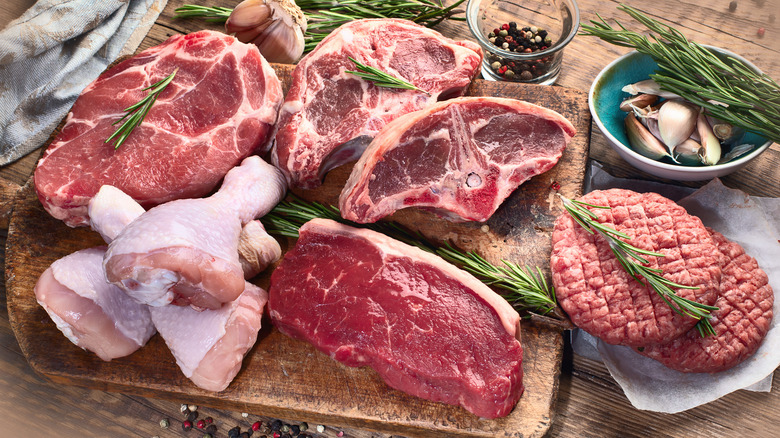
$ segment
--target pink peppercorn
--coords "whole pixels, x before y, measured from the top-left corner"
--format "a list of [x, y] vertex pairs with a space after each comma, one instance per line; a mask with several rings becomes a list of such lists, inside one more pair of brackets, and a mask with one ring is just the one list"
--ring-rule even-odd
[[205, 420], [198, 420], [196, 424], [196, 426], [198, 429], [202, 429], [205, 428], [206, 424]]
[[253, 431], [258, 431], [260, 428], [262, 423], [259, 421], [255, 421], [257, 422], [253, 423], [251, 427]]
[[758, 29], [757, 34], [758, 37], [764, 37], [765, 33], [765, 27], [764, 29], [763, 27]]

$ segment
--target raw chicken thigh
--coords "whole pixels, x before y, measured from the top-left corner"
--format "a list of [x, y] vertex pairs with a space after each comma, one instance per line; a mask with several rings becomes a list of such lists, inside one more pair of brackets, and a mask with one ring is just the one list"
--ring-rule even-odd
[[146, 343], [155, 331], [147, 306], [137, 303], [118, 288], [105, 281], [102, 264], [106, 247], [102, 246], [78, 251], [54, 262], [40, 277], [34, 289], [37, 301], [43, 307], [67, 338], [80, 347], [93, 352], [106, 361], [131, 354]]
[[238, 297], [245, 289], [244, 275], [238, 255], [238, 244], [242, 226], [267, 212], [281, 200], [286, 191], [286, 183], [280, 171], [256, 156], [251, 156], [227, 173], [220, 190], [209, 198], [175, 200], [151, 209], [130, 223], [110, 244], [104, 260], [104, 267], [107, 280], [123, 289], [126, 293], [141, 303], [157, 306], [173, 303], [177, 305], [192, 305], [199, 308], [216, 309]]
[[149, 307], [154, 324], [175, 357], [178, 364], [184, 375], [200, 388], [213, 391], [222, 391], [228, 386], [240, 369], [243, 358], [256, 341], [268, 295], [263, 289], [246, 282], [244, 291], [236, 300], [226, 304], [221, 309], [197, 311], [191, 307], [170, 305], [159, 307]]

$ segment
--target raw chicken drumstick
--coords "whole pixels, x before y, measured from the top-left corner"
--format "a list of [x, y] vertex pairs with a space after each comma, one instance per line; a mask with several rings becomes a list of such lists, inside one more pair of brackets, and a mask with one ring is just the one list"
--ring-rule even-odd
[[126, 293], [141, 303], [157, 306], [173, 303], [177, 305], [191, 305], [201, 308], [218, 309], [225, 303], [235, 300], [245, 289], [244, 275], [238, 255], [238, 242], [242, 227], [255, 218], [265, 214], [282, 199], [286, 191], [286, 183], [280, 172], [257, 156], [245, 158], [242, 164], [228, 172], [219, 191], [208, 198], [175, 200], [150, 209], [128, 225], [110, 244], [104, 260], [104, 267], [107, 280], [123, 289]]

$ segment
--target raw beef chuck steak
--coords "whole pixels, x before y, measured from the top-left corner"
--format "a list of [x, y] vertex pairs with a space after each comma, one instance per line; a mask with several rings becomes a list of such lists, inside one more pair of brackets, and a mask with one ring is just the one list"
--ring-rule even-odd
[[[556, 221], [553, 231], [551, 265], [553, 283], [560, 303], [575, 325], [610, 344], [643, 347], [650, 344], [670, 342], [692, 328], [699, 320], [678, 314], [651, 288], [640, 284], [623, 269], [604, 238], [597, 234], [590, 234], [573, 220], [568, 214], [564, 213]], [[642, 194], [621, 188], [592, 192], [579, 199], [589, 204], [612, 207], [608, 209], [591, 209], [598, 217], [600, 223], [631, 236], [629, 243], [641, 249], [661, 253], [664, 257], [647, 256], [650, 267], [661, 269], [665, 278], [673, 282], [699, 289], [678, 289], [676, 295], [711, 306], [717, 298], [721, 278], [720, 253], [710, 234], [698, 218], [688, 214], [683, 207], [655, 193]]]
[[[281, 85], [270, 65], [264, 60], [255, 46], [241, 43], [233, 37], [218, 32], [203, 31], [186, 35], [178, 35], [112, 67], [84, 90], [75, 103], [64, 126], [39, 162], [34, 175], [38, 196], [47, 212], [71, 226], [88, 225], [87, 204], [103, 184], [115, 186], [147, 208], [173, 199], [202, 196], [211, 191], [228, 171], [248, 155], [266, 150], [270, 145], [282, 96]], [[149, 93], [145, 88], [171, 74], [178, 67], [173, 80], [161, 94], [144, 120], [117, 150], [105, 141], [119, 126], [112, 124], [124, 116], [124, 109], [139, 101]]]
[[348, 366], [370, 366], [392, 387], [422, 398], [458, 405], [481, 417], [492, 418], [508, 415], [522, 394], [522, 348], [519, 340], [519, 315], [507, 302], [471, 275], [433, 255], [370, 230], [352, 228], [329, 220], [315, 219], [302, 226], [296, 246], [288, 252], [272, 275], [269, 296], [270, 315], [277, 328], [287, 335], [310, 342], [320, 350]]
[[569, 141], [576, 131], [569, 121], [554, 111], [518, 100], [484, 97], [463, 97], [436, 104], [426, 109], [399, 117], [384, 128], [374, 140], [353, 169], [339, 200], [340, 209], [344, 218], [361, 223], [374, 222], [400, 209], [413, 206], [431, 208], [453, 220], [486, 221], [518, 186], [533, 176], [547, 171], [557, 163]]
[[[322, 178], [329, 170], [358, 158], [373, 136], [387, 123], [400, 115], [423, 108], [439, 100], [462, 95], [481, 66], [482, 51], [474, 42], [455, 42], [430, 29], [405, 20], [372, 19], [349, 22], [334, 31], [297, 65], [293, 73], [292, 84], [280, 113], [279, 128], [273, 154], [274, 163], [283, 171], [292, 185], [304, 188], [319, 187]], [[345, 72], [357, 70], [349, 57], [412, 83], [426, 92], [378, 87], [372, 83]]]
[[670, 368], [684, 372], [718, 372], [726, 370], [740, 363], [753, 354], [761, 344], [769, 328], [773, 315], [774, 295], [766, 274], [758, 265], [755, 259], [746, 254], [740, 245], [727, 239], [721, 233], [713, 232], [712, 235], [724, 257], [723, 274], [720, 285], [720, 294], [714, 305], [719, 308], [711, 314], [710, 320], [716, 335], [703, 337], [694, 329], [667, 344], [648, 346], [638, 352], [660, 362]]

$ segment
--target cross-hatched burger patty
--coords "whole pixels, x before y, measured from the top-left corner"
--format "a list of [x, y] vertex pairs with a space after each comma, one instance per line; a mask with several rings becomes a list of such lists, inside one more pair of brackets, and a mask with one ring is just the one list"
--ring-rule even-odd
[[711, 314], [710, 321], [716, 335], [703, 337], [694, 329], [667, 344], [646, 346], [640, 353], [658, 361], [669, 368], [683, 372], [710, 373], [724, 371], [740, 363], [753, 354], [758, 349], [768, 330], [773, 316], [773, 291], [768, 282], [768, 276], [759, 266], [756, 260], [745, 253], [744, 249], [737, 243], [729, 241], [722, 234], [713, 231], [712, 235], [725, 259], [720, 286], [720, 294], [715, 304], [719, 309]]
[[[574, 324], [608, 343], [636, 347], [668, 342], [684, 334], [697, 323], [696, 319], [676, 313], [653, 289], [638, 282], [623, 269], [603, 236], [589, 233], [573, 220], [568, 213], [564, 213], [556, 221], [553, 233], [553, 246], [551, 258], [552, 278], [559, 302]], [[676, 283], [698, 289], [677, 289], [677, 295], [711, 306], [717, 299], [721, 274], [718, 248], [710, 234], [697, 217], [688, 214], [685, 209], [663, 196], [653, 193], [642, 194], [621, 188], [592, 192], [579, 199], [590, 204], [610, 207], [610, 209], [591, 209], [598, 217], [599, 222], [631, 237], [627, 242], [638, 248], [660, 253], [665, 257], [646, 256], [649, 267], [662, 269], [664, 278]]]

